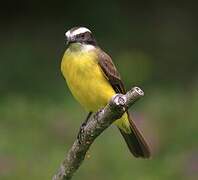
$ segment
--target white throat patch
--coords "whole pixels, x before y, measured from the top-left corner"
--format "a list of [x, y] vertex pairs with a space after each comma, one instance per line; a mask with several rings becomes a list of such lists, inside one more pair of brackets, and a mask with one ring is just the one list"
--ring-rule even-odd
[[95, 49], [96, 48], [92, 45], [87, 44], [82, 46], [84, 47], [82, 49], [85, 51], [90, 51]]

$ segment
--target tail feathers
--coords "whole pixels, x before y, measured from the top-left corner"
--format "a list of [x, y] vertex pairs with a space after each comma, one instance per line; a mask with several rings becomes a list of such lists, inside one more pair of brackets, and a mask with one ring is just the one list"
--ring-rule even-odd
[[[129, 133], [124, 132], [123, 130], [119, 128], [120, 131], [122, 135], [125, 140], [130, 151], [135, 157], [148, 158], [151, 156], [150, 150], [149, 147], [146, 142], [139, 130], [137, 128], [134, 122], [130, 119], [129, 119], [131, 132]], [[129, 116], [127, 117], [130, 118]]]

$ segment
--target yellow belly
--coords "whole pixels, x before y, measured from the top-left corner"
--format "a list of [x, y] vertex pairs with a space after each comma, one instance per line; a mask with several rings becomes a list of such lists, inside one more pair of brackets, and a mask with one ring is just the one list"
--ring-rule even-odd
[[100, 108], [105, 106], [110, 99], [115, 93], [115, 92], [104, 76], [104, 75], [96, 60], [96, 54], [92, 51], [93, 52], [88, 51], [90, 52], [82, 52], [68, 53], [66, 52], [63, 58], [61, 66], [62, 72], [73, 95], [79, 102], [83, 107], [89, 111], [96, 111]]
[[[115, 93], [114, 89], [112, 87], [109, 83], [104, 74], [97, 61], [97, 56], [94, 51], [90, 51], [82, 52], [83, 51], [75, 52], [70, 52], [66, 51], [63, 57], [61, 65], [61, 70], [73, 95], [82, 106], [88, 111], [94, 112], [98, 110], [99, 108], [104, 107]], [[128, 131], [129, 124], [126, 112], [121, 119], [114, 123], [124, 130]]]

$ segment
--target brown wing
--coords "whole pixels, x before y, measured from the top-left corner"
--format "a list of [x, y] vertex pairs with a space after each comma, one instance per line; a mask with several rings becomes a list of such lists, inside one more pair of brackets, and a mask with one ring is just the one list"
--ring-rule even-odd
[[112, 61], [111, 57], [105, 53], [105, 52], [100, 49], [98, 54], [99, 58], [99, 64], [105, 75], [109, 81], [116, 93], [121, 93], [125, 94], [126, 92], [125, 87], [124, 89], [124, 85], [121, 79], [120, 75]]
[[[141, 157], [146, 158], [150, 157], [150, 152], [149, 147], [143, 137], [141, 133], [136, 126], [134, 122], [128, 112], [127, 112], [130, 125], [131, 132], [130, 134], [126, 133], [121, 129], [118, 127], [127, 144], [129, 149], [134, 156], [137, 157]], [[105, 52], [100, 49], [98, 49], [98, 62], [100, 66], [106, 77], [115, 91], [116, 93], [120, 93], [125, 94], [126, 92], [124, 85], [121, 79], [120, 75], [112, 61], [111, 57], [105, 53]]]

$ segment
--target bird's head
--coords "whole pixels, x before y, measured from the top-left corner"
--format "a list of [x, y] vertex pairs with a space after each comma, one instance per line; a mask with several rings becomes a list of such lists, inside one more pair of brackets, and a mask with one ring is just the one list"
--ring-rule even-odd
[[65, 35], [67, 39], [67, 44], [74, 43], [81, 43], [93, 45], [96, 45], [96, 41], [93, 36], [91, 31], [88, 28], [84, 27], [75, 27], [73, 28], [72, 28], [65, 33]]

